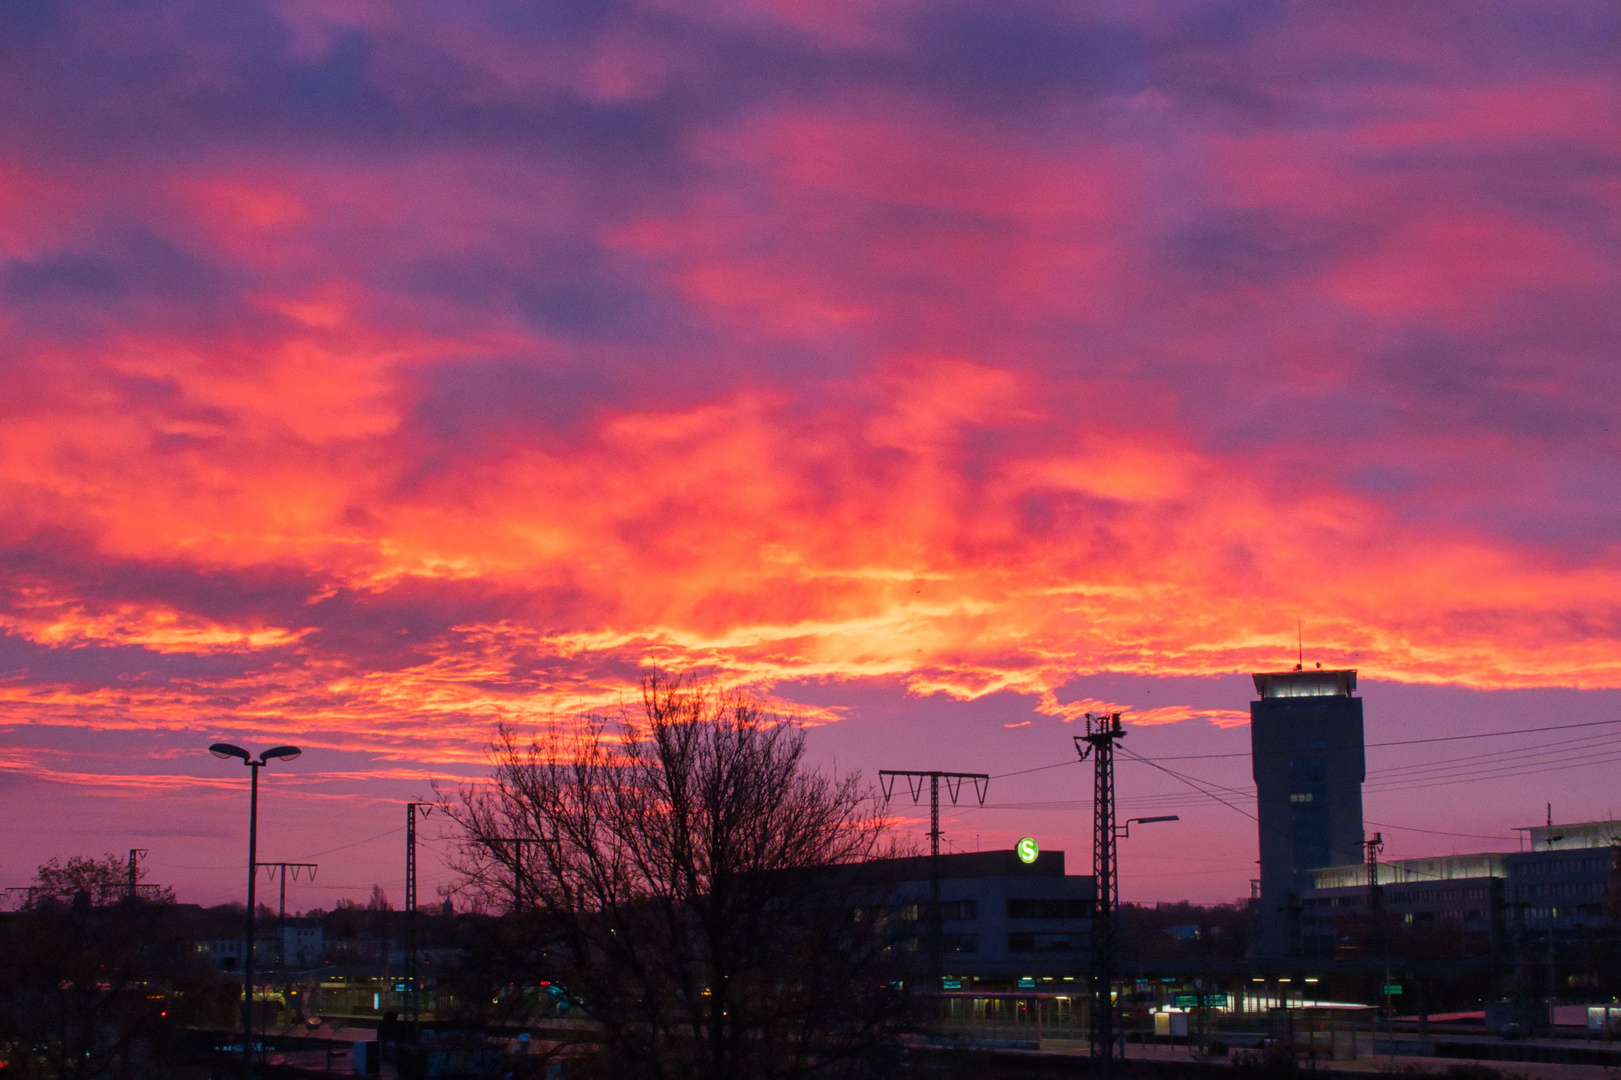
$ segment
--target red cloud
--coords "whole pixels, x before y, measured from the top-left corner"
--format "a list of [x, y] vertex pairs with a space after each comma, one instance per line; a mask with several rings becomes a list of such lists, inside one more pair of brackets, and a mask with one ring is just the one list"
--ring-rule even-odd
[[[526, 32], [402, 10], [359, 18], [303, 9], [275, 36], [230, 18], [206, 41], [175, 19], [121, 43], [74, 21], [3, 79], [24, 104], [0, 122], [16, 159], [0, 177], [4, 401], [0, 399], [0, 625], [19, 652], [0, 688], [0, 716], [106, 726], [190, 727], [216, 715], [400, 757], [471, 761], [496, 717], [536, 722], [615, 704], [650, 663], [769, 689], [790, 679], [882, 679], [964, 700], [1010, 690], [1064, 721], [1113, 703], [1057, 700], [1059, 689], [1092, 672], [1204, 675], [1275, 664], [1302, 616], [1321, 659], [1394, 679], [1475, 685], [1621, 687], [1612, 247], [1607, 230], [1617, 119], [1602, 107], [1613, 74], [1574, 32], [1488, 77], [1439, 56], [1423, 14], [1300, 12], [1277, 24], [1246, 16], [1219, 49], [1165, 15], [1098, 23], [1056, 10], [816, 11], [790, 4], [654, 17], [630, 5], [572, 27]], [[128, 48], [173, 56], [114, 93], [97, 78]], [[1243, 722], [1231, 711], [1164, 707], [1128, 713], [1132, 723]], [[1468, 33], [1514, 55], [1521, 22], [1469, 15]], [[1028, 62], [993, 62], [1000, 41]]]

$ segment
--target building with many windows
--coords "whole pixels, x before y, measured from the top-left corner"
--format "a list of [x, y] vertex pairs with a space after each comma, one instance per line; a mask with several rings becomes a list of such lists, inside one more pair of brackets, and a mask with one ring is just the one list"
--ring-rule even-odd
[[[1095, 893], [1093, 877], [1066, 874], [1064, 851], [1041, 851], [1030, 864], [1010, 850], [940, 855], [941, 889], [942, 972], [950, 989], [1014, 989], [1045, 981], [1060, 983], [1084, 980], [1089, 964], [1090, 921]], [[915, 932], [901, 932], [902, 947], [924, 952], [928, 949], [927, 919], [931, 892], [932, 856], [865, 863], [863, 869], [893, 881], [892, 904], [901, 922], [915, 925]]]
[[1373, 936], [1372, 914], [1376, 902], [1395, 947], [1492, 956], [1505, 961], [1531, 954], [1544, 959], [1550, 950], [1575, 962], [1598, 935], [1614, 930], [1621, 907], [1621, 821], [1599, 821], [1527, 828], [1529, 850], [1384, 861], [1377, 864], [1378, 898], [1369, 887], [1367, 864], [1360, 862], [1312, 871], [1312, 887], [1303, 891], [1299, 900], [1302, 953], [1307, 956], [1326, 957], [1366, 951]]
[[1621, 821], [1605, 821], [1539, 826], [1521, 830], [1528, 834], [1529, 850], [1508, 855], [1508, 902], [1516, 923], [1528, 930], [1574, 940], [1600, 928], [1611, 927], [1621, 901]]
[[1257, 955], [1271, 957], [1298, 955], [1302, 948], [1302, 893], [1314, 887], [1313, 870], [1359, 862], [1363, 844], [1362, 791], [1365, 769], [1362, 700], [1355, 696], [1355, 670], [1297, 670], [1252, 675], [1258, 698], [1251, 703], [1252, 772], [1256, 783], [1260, 870], [1254, 942]]
[[[1502, 946], [1508, 926], [1506, 911], [1508, 855], [1498, 853], [1384, 861], [1377, 864], [1378, 902], [1390, 931], [1401, 934], [1401, 942], [1411, 944], [1421, 938], [1440, 951], [1486, 956]], [[1372, 939], [1373, 893], [1369, 890], [1367, 865], [1360, 863], [1313, 871], [1313, 887], [1303, 891], [1300, 901], [1301, 955], [1309, 957], [1331, 957], [1366, 953]]]

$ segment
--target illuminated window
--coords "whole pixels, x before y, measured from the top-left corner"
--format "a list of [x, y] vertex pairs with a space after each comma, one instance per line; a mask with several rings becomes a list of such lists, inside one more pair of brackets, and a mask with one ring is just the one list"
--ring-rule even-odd
[[1290, 796], [1291, 803], [1309, 803], [1313, 801], [1313, 793], [1308, 792], [1306, 793], [1292, 793]]

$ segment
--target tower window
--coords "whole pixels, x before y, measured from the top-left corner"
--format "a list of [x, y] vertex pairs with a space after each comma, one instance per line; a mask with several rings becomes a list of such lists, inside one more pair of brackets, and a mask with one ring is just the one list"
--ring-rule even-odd
[[1309, 803], [1313, 801], [1313, 793], [1307, 792], [1305, 793], [1292, 793], [1289, 798], [1291, 803]]

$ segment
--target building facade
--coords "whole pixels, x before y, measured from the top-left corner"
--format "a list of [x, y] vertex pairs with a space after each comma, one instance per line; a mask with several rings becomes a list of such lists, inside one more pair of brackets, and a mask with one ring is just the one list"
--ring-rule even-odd
[[[1013, 850], [940, 855], [941, 885], [942, 972], [948, 990], [1010, 990], [1033, 985], [1084, 981], [1089, 968], [1090, 921], [1096, 892], [1092, 876], [1066, 875], [1064, 851], [1044, 851], [1027, 865]], [[901, 927], [897, 937], [902, 947], [924, 953], [928, 947], [927, 920], [931, 892], [932, 856], [869, 863], [865, 869], [894, 881], [891, 904]]]
[[[1301, 895], [1301, 956], [1320, 958], [1362, 955], [1387, 943], [1393, 947], [1453, 955], [1491, 955], [1505, 948], [1511, 926], [1507, 907], [1509, 856], [1500, 852], [1378, 862], [1376, 867], [1378, 891], [1377, 901], [1369, 887], [1367, 865], [1360, 863], [1317, 870], [1312, 873], [1314, 886]], [[1383, 921], [1383, 938], [1375, 937], [1375, 910]]]
[[1276, 673], [1257, 673], [1253, 677], [1258, 697], [1251, 704], [1252, 769], [1257, 789], [1260, 872], [1254, 945], [1259, 956], [1297, 955], [1302, 949], [1302, 894], [1315, 886], [1313, 870], [1360, 862], [1363, 841], [1362, 794], [1365, 766], [1362, 700], [1355, 696], [1355, 670], [1298, 670]]
[[1506, 898], [1516, 924], [1530, 933], [1575, 942], [1595, 930], [1611, 928], [1621, 907], [1621, 821], [1604, 821], [1540, 826], [1523, 830], [1528, 836], [1530, 850], [1507, 854], [1509, 891]]
[[1369, 888], [1367, 865], [1361, 862], [1316, 870], [1300, 898], [1302, 955], [1318, 957], [1353, 955], [1373, 947], [1375, 902], [1391, 947], [1419, 953], [1488, 956], [1518, 967], [1538, 966], [1578, 977], [1585, 961], [1595, 962], [1594, 946], [1612, 940], [1621, 908], [1621, 821], [1597, 821], [1528, 828], [1529, 850], [1384, 861], [1377, 863], [1378, 900]]

